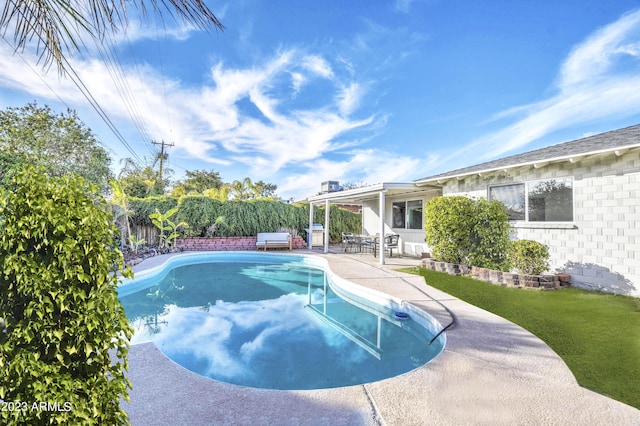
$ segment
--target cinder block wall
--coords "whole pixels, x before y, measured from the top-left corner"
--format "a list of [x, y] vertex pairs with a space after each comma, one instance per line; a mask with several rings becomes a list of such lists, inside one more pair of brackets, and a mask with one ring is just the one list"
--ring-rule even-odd
[[574, 193], [574, 223], [534, 223], [514, 222], [514, 238], [535, 240], [548, 245], [551, 256], [551, 271], [571, 274], [573, 286], [636, 296], [640, 298], [640, 151], [632, 151], [618, 157], [614, 153], [584, 159], [575, 163], [566, 162], [556, 163], [537, 169], [531, 166], [485, 176], [474, 176], [458, 181], [449, 181], [443, 189], [443, 195], [465, 195], [473, 197], [487, 197], [489, 185], [521, 182], [552, 178], [573, 177]]

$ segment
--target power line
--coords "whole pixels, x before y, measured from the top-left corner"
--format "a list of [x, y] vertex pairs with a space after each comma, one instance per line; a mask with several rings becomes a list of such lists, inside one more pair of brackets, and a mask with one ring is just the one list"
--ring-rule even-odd
[[[163, 93], [168, 124], [171, 132], [172, 127], [171, 120], [171, 116], [169, 110], [167, 99], [167, 95], [165, 79], [164, 74], [164, 64], [161, 52], [160, 45], [158, 30], [158, 19], [157, 16], [155, 20], [156, 34], [156, 42], [158, 50], [158, 57], [160, 64], [161, 77], [162, 81]], [[166, 38], [166, 32], [165, 35]]]
[[124, 74], [121, 62], [114, 50], [110, 45], [104, 46], [96, 41], [98, 52], [103, 60], [113, 81], [117, 91], [124, 104], [133, 124], [136, 128], [140, 135], [142, 140], [149, 140], [151, 137], [142, 119], [126, 75]]
[[129, 144], [103, 109], [87, 88], [66, 58], [62, 56], [62, 59], [69, 68], [70, 78], [74, 84], [82, 93], [89, 102], [92, 107], [98, 114], [118, 139], [138, 162], [142, 162], [138, 155]]
[[[89, 102], [93, 109], [97, 112], [100, 117], [107, 125], [117, 138], [131, 154], [135, 159], [141, 162], [140, 157], [132, 148], [96, 100], [82, 81], [69, 62], [63, 54], [60, 58], [67, 67], [66, 72], [69, 76], [71, 80]], [[41, 34], [36, 31], [34, 33], [39, 41], [46, 44], [46, 42]], [[18, 9], [18, 13], [24, 16], [24, 11]], [[58, 98], [60, 97], [51, 88], [48, 84], [47, 85]], [[26, 62], [26, 60], [21, 56], [22, 60]], [[8, 41], [2, 37], [8, 44]]]

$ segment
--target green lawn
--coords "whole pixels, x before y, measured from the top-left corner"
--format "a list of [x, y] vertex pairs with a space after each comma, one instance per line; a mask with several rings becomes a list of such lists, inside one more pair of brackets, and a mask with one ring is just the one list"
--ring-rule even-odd
[[454, 276], [425, 269], [409, 268], [402, 271], [421, 274], [429, 285], [446, 292], [460, 299], [505, 318], [525, 328], [546, 342], [568, 365], [580, 385], [640, 409], [640, 299], [587, 291], [571, 288], [554, 291], [537, 291], [502, 287], [465, 277]]

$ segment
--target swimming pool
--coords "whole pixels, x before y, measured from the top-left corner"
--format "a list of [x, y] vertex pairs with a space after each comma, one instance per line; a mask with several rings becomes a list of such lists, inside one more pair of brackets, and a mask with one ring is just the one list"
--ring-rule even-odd
[[[165, 265], [137, 274], [135, 279], [125, 281], [119, 288], [120, 299], [135, 331], [132, 344], [152, 341], [168, 357], [180, 365], [205, 377], [245, 386], [273, 389], [320, 389], [367, 383], [402, 374], [426, 363], [442, 351], [446, 338], [444, 334], [429, 345], [431, 339], [442, 326], [421, 311], [381, 293], [366, 289], [342, 279], [331, 272], [325, 259], [315, 256], [246, 252], [189, 253], [172, 257]], [[409, 317], [397, 316], [397, 312], [407, 313]]]

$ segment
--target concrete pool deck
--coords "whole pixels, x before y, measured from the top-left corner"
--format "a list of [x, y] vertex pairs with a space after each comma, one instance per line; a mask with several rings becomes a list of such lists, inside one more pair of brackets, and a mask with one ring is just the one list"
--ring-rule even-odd
[[[386, 265], [379, 265], [371, 255], [334, 253], [325, 254], [313, 253], [327, 259], [333, 272], [349, 281], [401, 298], [425, 310], [446, 326], [455, 315], [456, 325], [447, 331], [447, 343], [443, 352], [428, 364], [403, 375], [377, 382], [341, 388], [307, 391], [279, 391], [249, 388], [218, 382], [196, 375], [167, 358], [151, 343], [130, 346], [128, 379], [133, 383], [129, 403], [122, 403], [133, 425], [422, 425], [500, 425], [533, 424], [566, 425], [640, 425], [640, 410], [580, 387], [562, 359], [537, 337], [512, 323], [426, 285], [422, 277], [397, 272], [393, 269], [418, 265], [418, 259], [386, 258]], [[168, 256], [156, 256], [134, 267], [135, 272], [163, 263]]]

